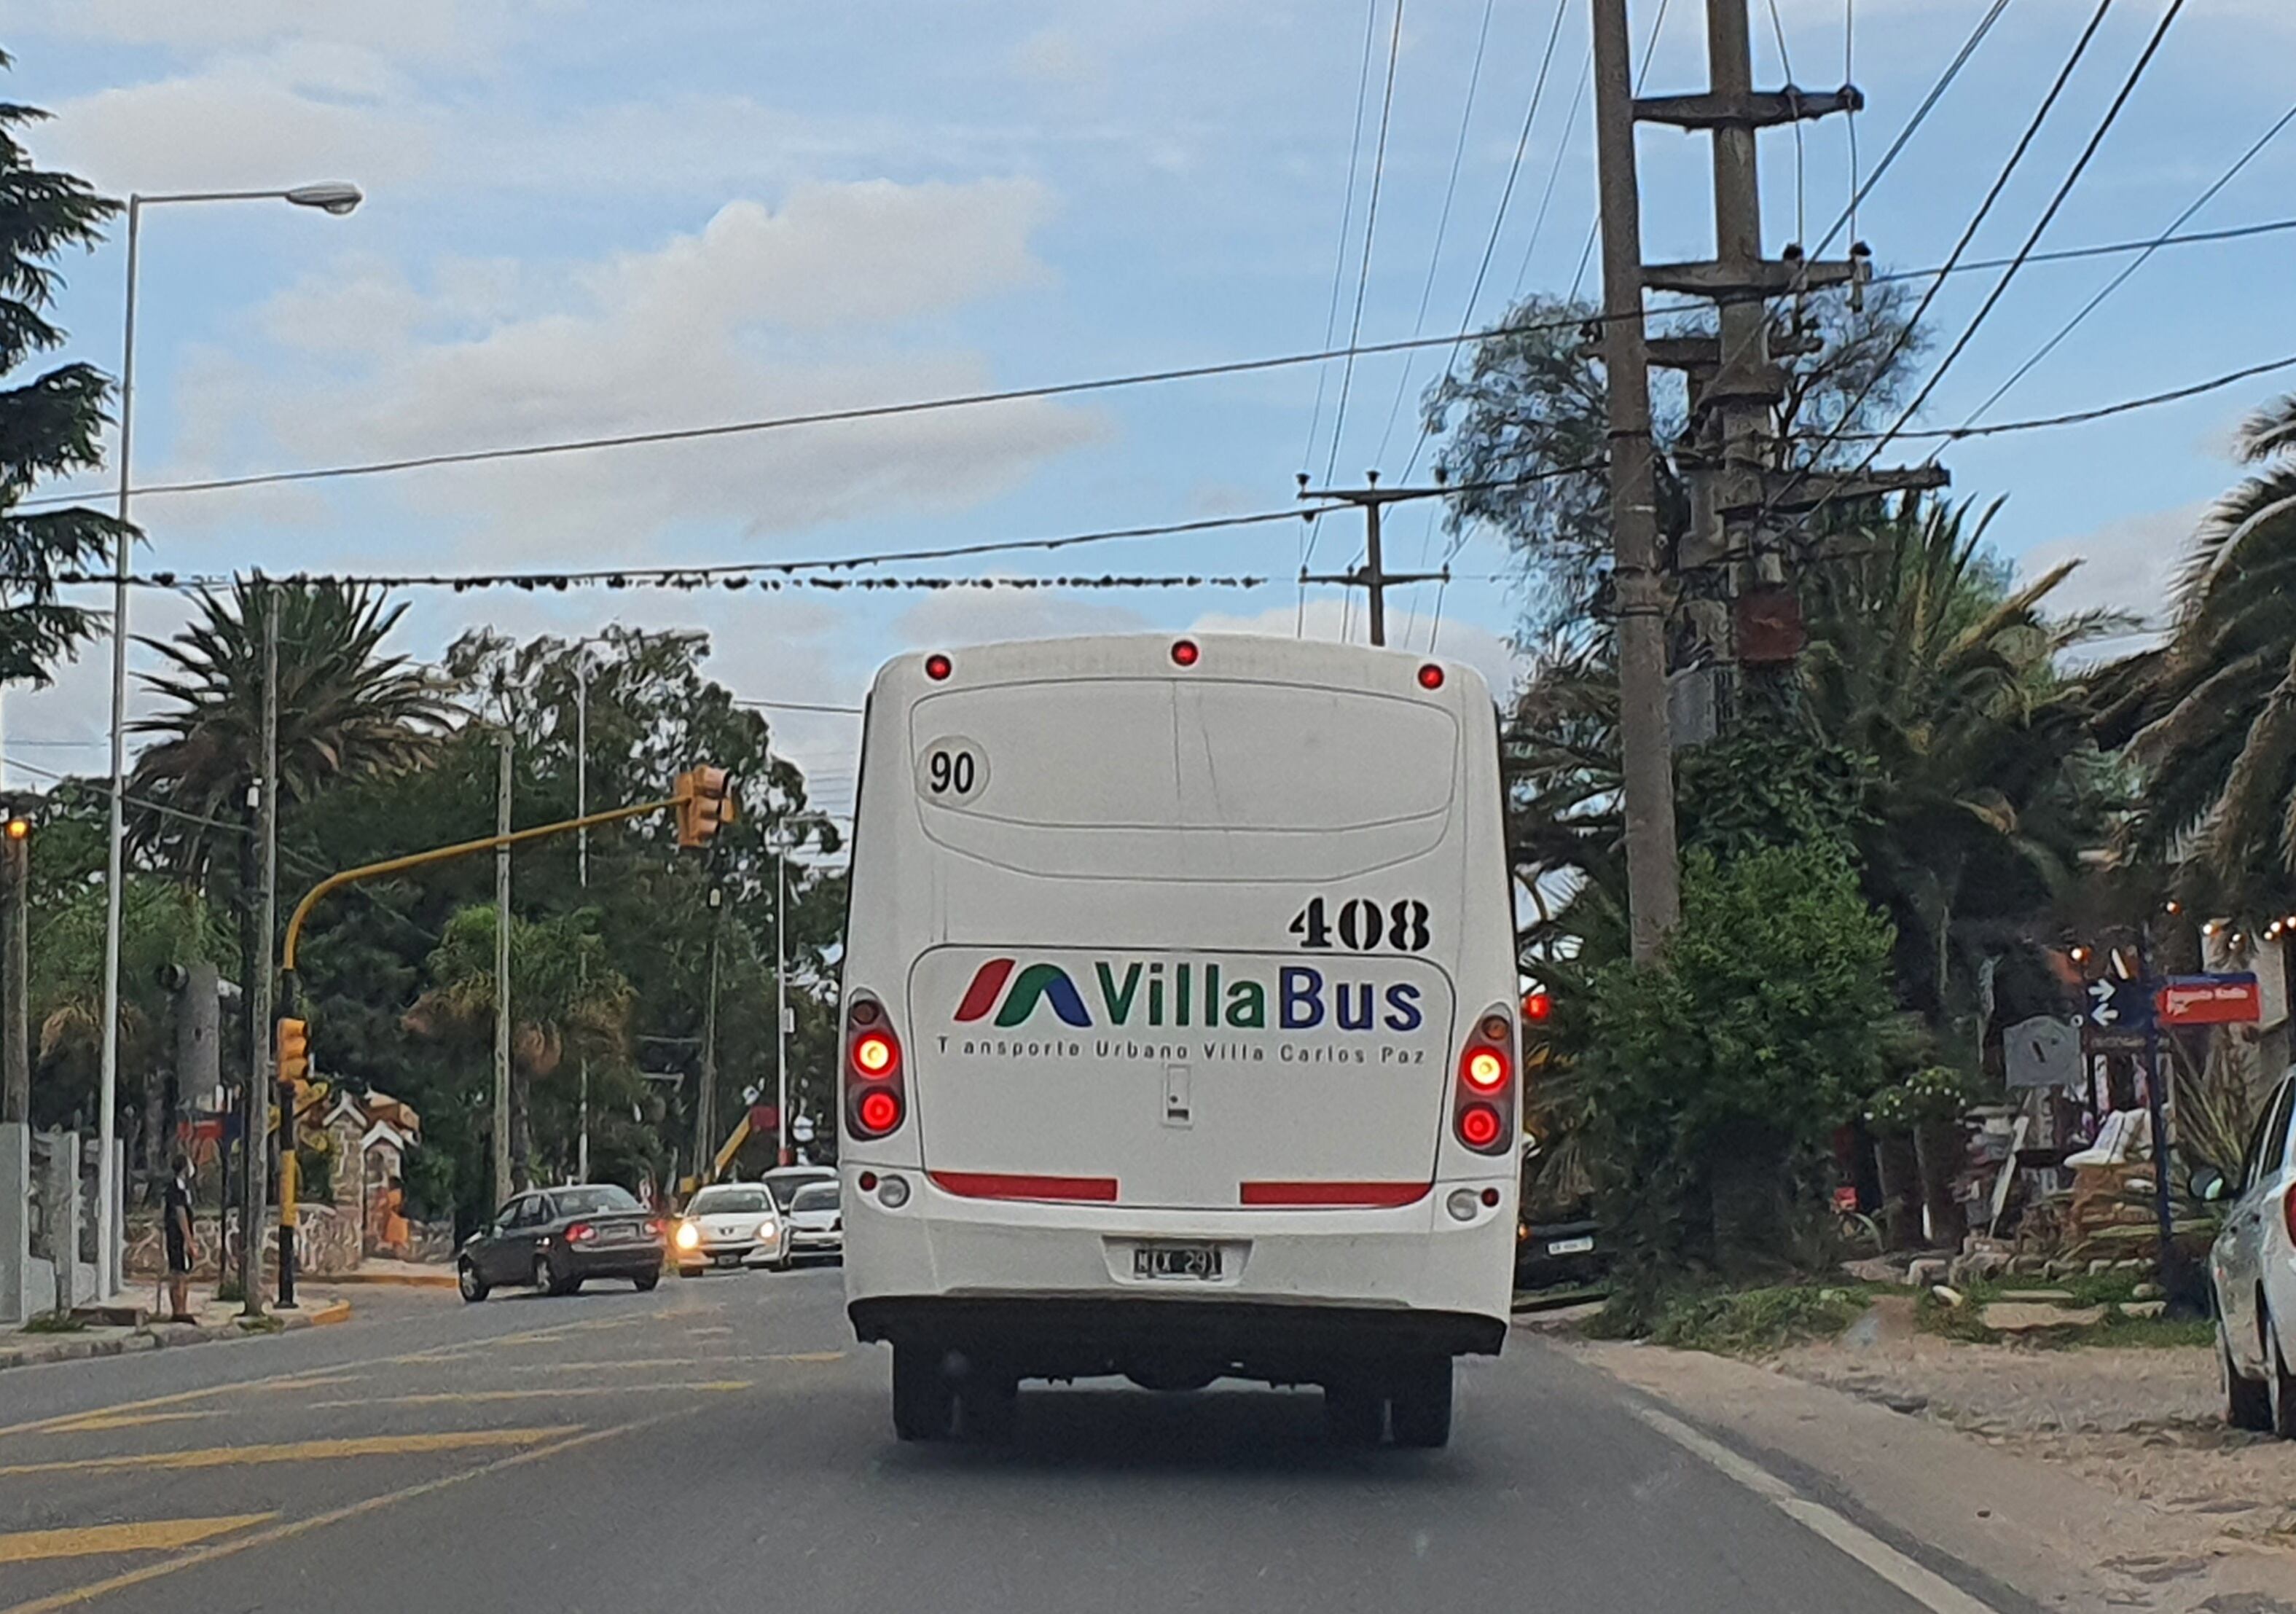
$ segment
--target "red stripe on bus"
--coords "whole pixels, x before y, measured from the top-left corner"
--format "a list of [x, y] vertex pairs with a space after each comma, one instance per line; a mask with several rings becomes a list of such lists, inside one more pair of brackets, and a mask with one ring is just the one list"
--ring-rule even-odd
[[930, 1171], [927, 1176], [940, 1189], [961, 1197], [999, 1200], [1029, 1200], [1114, 1202], [1119, 1196], [1116, 1178], [1022, 1175], [995, 1173]]
[[1301, 1182], [1247, 1182], [1241, 1184], [1241, 1203], [1246, 1206], [1322, 1206], [1398, 1207], [1411, 1204], [1424, 1197], [1431, 1190], [1431, 1183], [1305, 1181]]

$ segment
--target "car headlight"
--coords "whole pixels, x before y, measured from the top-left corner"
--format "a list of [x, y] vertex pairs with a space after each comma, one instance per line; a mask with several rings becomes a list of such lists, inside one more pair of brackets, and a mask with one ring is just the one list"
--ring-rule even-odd
[[775, 1236], [777, 1230], [776, 1223], [773, 1219], [769, 1218], [759, 1223], [756, 1230], [755, 1237], [759, 1240], [769, 1240]]
[[680, 1221], [675, 1234], [675, 1241], [679, 1249], [689, 1250], [697, 1248], [701, 1241], [701, 1232], [695, 1225], [689, 1221]]

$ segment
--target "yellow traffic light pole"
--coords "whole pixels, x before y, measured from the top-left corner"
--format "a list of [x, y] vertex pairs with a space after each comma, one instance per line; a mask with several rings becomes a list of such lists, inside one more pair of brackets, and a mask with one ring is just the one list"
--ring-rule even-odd
[[[678, 776], [673, 796], [430, 849], [337, 872], [315, 884], [298, 903], [288, 922], [282, 945], [283, 1009], [296, 1007], [295, 978], [300, 936], [308, 917], [323, 897], [343, 887], [432, 864], [676, 808], [681, 847], [699, 846], [735, 816], [734, 800], [726, 770], [699, 766]], [[295, 1124], [302, 1076], [308, 1070], [308, 1025], [301, 1019], [283, 1017], [276, 1023], [279, 1125], [281, 1128], [280, 1304], [293, 1305], [293, 1243], [298, 1218]]]

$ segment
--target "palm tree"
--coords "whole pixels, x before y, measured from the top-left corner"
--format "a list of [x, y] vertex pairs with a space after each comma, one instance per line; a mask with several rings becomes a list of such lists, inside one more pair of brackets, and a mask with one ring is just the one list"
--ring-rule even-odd
[[2208, 910], [2239, 916], [2284, 913], [2296, 891], [2296, 397], [2289, 396], [2256, 413], [2241, 429], [2235, 447], [2254, 471], [2214, 505], [2202, 522], [2178, 585], [2176, 617], [2165, 644], [2116, 668], [2119, 695], [2108, 738], [2128, 737], [2144, 777], [2141, 806], [2130, 826], [2134, 850], [2174, 864], [2183, 895]]
[[261, 771], [265, 620], [273, 600], [279, 602], [279, 764], [282, 802], [304, 802], [332, 781], [406, 771], [425, 761], [454, 712], [439, 684], [401, 655], [383, 653], [381, 644], [405, 611], [364, 587], [329, 583], [242, 581], [225, 597], [201, 593], [199, 617], [171, 641], [144, 639], [169, 666], [144, 681], [171, 706], [134, 725], [137, 732], [160, 737], [137, 759], [130, 791], [135, 799], [134, 837], [161, 861], [196, 881], [206, 876], [223, 833], [240, 823], [249, 788]]
[[[611, 1068], [626, 1061], [636, 994], [628, 979], [612, 966], [605, 941], [590, 927], [594, 914], [573, 914], [533, 922], [512, 915], [510, 934], [512, 1089], [512, 1156], [517, 1184], [523, 1187], [530, 1174], [529, 1093], [532, 1081], [550, 1077], [572, 1053]], [[472, 1049], [490, 1037], [496, 1011], [496, 912], [491, 905], [465, 907], [454, 915], [427, 963], [431, 984], [406, 1015], [406, 1027], [422, 1036], [457, 1041]]]

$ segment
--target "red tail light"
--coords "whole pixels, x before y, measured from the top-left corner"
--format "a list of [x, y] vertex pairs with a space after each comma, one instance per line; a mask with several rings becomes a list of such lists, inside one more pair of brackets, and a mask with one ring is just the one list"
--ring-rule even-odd
[[650, 1236], [660, 1237], [664, 1235], [666, 1229], [664, 1222], [659, 1218], [649, 1218], [644, 1225], [645, 1231]]
[[595, 1239], [597, 1230], [589, 1224], [578, 1222], [569, 1227], [565, 1236], [570, 1242], [586, 1242]]
[[2296, 1241], [2296, 1186], [2292, 1186], [2284, 1193], [2283, 1205], [2284, 1217], [2292, 1241]]
[[898, 1129], [906, 1118], [906, 1096], [901, 1043], [880, 1004], [868, 996], [857, 996], [849, 1004], [847, 1012], [847, 1124], [851, 1135], [866, 1142], [882, 1137]]
[[1514, 1103], [1514, 1022], [1504, 1008], [1494, 1007], [1480, 1016], [1458, 1061], [1454, 1115], [1454, 1134], [1464, 1146], [1479, 1153], [1497, 1155], [1510, 1146]]

